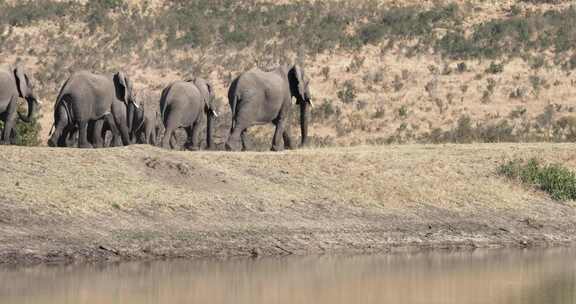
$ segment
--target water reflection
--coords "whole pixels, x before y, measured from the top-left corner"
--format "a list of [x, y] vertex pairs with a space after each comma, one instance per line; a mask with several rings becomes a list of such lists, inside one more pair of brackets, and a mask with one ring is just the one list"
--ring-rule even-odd
[[146, 262], [109, 265], [61, 266], [42, 266], [20, 269], [0, 269], [0, 304], [20, 303], [205, 303], [450, 303], [576, 303], [576, 250], [558, 249], [546, 251], [494, 251], [377, 256], [352, 256], [298, 257], [253, 260]]

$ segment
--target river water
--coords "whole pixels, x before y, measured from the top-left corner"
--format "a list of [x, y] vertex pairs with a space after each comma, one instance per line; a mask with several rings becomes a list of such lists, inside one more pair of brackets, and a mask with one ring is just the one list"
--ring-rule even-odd
[[543, 251], [512, 251], [438, 252], [369, 256], [335, 256], [250, 259], [190, 261], [166, 261], [74, 266], [39, 266], [23, 268], [0, 268], [0, 304], [84, 303], [171, 303], [313, 303], [317, 304], [354, 303], [427, 303], [492, 303], [521, 304], [538, 303], [576, 303], [576, 249], [556, 249]]

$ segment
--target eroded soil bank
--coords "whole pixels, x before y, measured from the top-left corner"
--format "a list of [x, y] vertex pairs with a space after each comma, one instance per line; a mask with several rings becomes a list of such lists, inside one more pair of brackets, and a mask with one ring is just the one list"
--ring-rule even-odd
[[516, 184], [496, 175], [496, 167], [506, 159], [535, 157], [576, 169], [576, 144], [491, 144], [487, 145], [416, 145], [299, 150], [279, 153], [172, 152], [146, 146], [93, 150], [3, 147], [0, 159], [0, 263], [11, 264], [53, 262], [97, 261], [148, 258], [254, 256], [295, 254], [388, 252], [406, 250], [494, 247], [522, 247], [564, 245], [573, 243], [576, 233], [576, 203], [552, 201], [546, 194]]

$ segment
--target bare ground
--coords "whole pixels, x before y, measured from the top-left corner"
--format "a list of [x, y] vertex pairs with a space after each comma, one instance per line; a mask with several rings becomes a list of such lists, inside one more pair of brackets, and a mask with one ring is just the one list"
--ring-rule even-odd
[[574, 241], [576, 229], [576, 203], [553, 201], [545, 194], [514, 183], [495, 175], [496, 168], [504, 159], [537, 157], [550, 162], [559, 162], [576, 170], [576, 144], [492, 144], [487, 145], [417, 145], [298, 150], [278, 153], [173, 152], [147, 146], [95, 150], [1, 147], [0, 166], [0, 263], [18, 264], [24, 263], [117, 260], [144, 258], [255, 256], [264, 255], [376, 252], [410, 250], [491, 247], [522, 247], [564, 245]]

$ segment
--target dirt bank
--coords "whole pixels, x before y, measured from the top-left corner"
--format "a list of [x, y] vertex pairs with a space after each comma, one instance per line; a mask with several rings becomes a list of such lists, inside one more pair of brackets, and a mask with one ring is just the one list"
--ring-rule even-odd
[[177, 257], [215, 257], [350, 252], [383, 252], [408, 249], [507, 246], [544, 246], [570, 243], [576, 239], [576, 203], [552, 201], [547, 195], [509, 182], [494, 173], [499, 163], [507, 158], [536, 156], [548, 161], [560, 162], [576, 170], [576, 144], [493, 144], [489, 145], [418, 145], [301, 150], [278, 153], [172, 152], [146, 146], [96, 150], [2, 147], [0, 157], [0, 263], [23, 263]]

